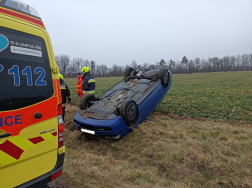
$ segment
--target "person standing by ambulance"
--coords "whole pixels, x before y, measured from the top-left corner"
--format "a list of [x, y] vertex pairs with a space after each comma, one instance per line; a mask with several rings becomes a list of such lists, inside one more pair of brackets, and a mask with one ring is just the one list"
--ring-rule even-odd
[[67, 97], [69, 103], [70, 102], [71, 102], [70, 90], [66, 83], [65, 84], [63, 76], [62, 74], [58, 74], [59, 79], [60, 83], [61, 94], [62, 100], [62, 108], [63, 112], [62, 117], [64, 122], [65, 122], [64, 118], [65, 114], [66, 100]]
[[80, 71], [78, 74], [77, 72], [77, 76], [78, 82], [76, 87], [77, 93], [77, 95], [81, 98], [83, 95], [82, 90], [82, 86], [83, 78], [82, 80], [83, 75]]
[[81, 70], [83, 73], [84, 74], [82, 78], [83, 80], [82, 85], [82, 89], [83, 95], [86, 94], [91, 94], [95, 95], [95, 80], [91, 75], [89, 67], [83, 67]]

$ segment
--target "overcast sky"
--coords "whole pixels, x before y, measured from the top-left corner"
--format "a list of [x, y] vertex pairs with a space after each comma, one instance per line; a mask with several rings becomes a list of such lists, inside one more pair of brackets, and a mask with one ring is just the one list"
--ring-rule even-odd
[[99, 64], [105, 64], [110, 67], [114, 64], [121, 65], [131, 64], [132, 60], [136, 60], [138, 64], [147, 63], [154, 63], [163, 59], [168, 62], [170, 59], [177, 60], [181, 60], [184, 55], [189, 59], [215, 57], [222, 57], [226, 55], [234, 55], [248, 53], [252, 53], [252, 0], [123, 0], [74, 0], [70, 1], [62, 0], [21, 0], [24, 2], [33, 6], [39, 13], [50, 35], [55, 55], [66, 54], [73, 58], [82, 58], [96, 61]]

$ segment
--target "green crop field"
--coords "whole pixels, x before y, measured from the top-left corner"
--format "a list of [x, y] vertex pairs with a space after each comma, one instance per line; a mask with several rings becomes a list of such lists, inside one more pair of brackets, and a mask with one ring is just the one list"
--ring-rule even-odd
[[[100, 95], [101, 94], [111, 87], [117, 83], [121, 80], [122, 80], [122, 77], [110, 77], [108, 78], [95, 78], [96, 82], [96, 96]], [[77, 94], [76, 88], [77, 82], [77, 78], [75, 79], [65, 79], [65, 81], [69, 87], [71, 92], [71, 96], [74, 103], [78, 103], [80, 98], [79, 97]]]
[[[251, 124], [252, 122], [252, 72], [228, 72], [226, 73], [211, 73], [197, 74], [177, 75], [173, 75], [171, 87], [167, 94], [159, 105], [156, 110], [163, 113], [176, 114], [183, 117], [195, 118], [195, 117], [212, 119], [215, 121], [223, 118], [226, 121], [236, 121], [245, 122]], [[123, 78], [96, 78], [96, 95], [99, 95], [118, 82]], [[79, 99], [76, 93], [77, 78], [75, 79], [65, 79], [66, 83], [69, 85], [74, 103], [78, 103]]]
[[[179, 187], [194, 187], [198, 188], [205, 187], [252, 187], [252, 128], [247, 124], [252, 124], [251, 114], [252, 86], [252, 72], [230, 72], [228, 73], [216, 73], [181, 75], [174, 75], [172, 85], [169, 91], [157, 108], [158, 113], [154, 113], [148, 117], [148, 121], [143, 122], [130, 133], [118, 141], [96, 137], [91, 137], [74, 129], [73, 117], [79, 108], [75, 105], [79, 100], [75, 90], [77, 79], [65, 79], [72, 92], [73, 103], [67, 104], [64, 128], [64, 143], [66, 150], [63, 172], [60, 177], [50, 183], [51, 188], [81, 188], [126, 187], [135, 188], [144, 187], [148, 188]], [[96, 78], [96, 95], [100, 94], [121, 80], [123, 78]], [[206, 118], [203, 122], [200, 118]]]

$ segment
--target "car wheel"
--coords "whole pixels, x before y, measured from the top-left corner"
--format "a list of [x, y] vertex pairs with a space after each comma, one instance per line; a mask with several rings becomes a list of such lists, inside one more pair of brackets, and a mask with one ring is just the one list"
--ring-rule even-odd
[[91, 101], [96, 101], [96, 97], [94, 95], [90, 94], [86, 94], [82, 96], [79, 102], [79, 108], [82, 110], [84, 110], [90, 107], [91, 105], [92, 107]]
[[138, 114], [138, 110], [136, 102], [133, 100], [126, 100], [122, 102], [120, 109], [120, 114], [124, 120], [127, 126], [131, 126], [129, 125], [136, 120]]
[[159, 71], [159, 72], [158, 76], [161, 81], [162, 84], [164, 88], [167, 88], [169, 81], [169, 73], [167, 69], [165, 68], [161, 68]]
[[[135, 70], [131, 67], [127, 67], [125, 70], [124, 74], [124, 78], [126, 78], [130, 76], [132, 71], [133, 71]], [[134, 74], [135, 76], [135, 71]]]

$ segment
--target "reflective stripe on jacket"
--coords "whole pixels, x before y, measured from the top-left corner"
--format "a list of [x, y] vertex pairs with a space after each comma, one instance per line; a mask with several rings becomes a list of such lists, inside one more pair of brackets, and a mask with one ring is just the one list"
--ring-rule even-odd
[[83, 79], [82, 86], [82, 90], [83, 94], [95, 94], [95, 79], [91, 76], [90, 72], [87, 72], [87, 74], [86, 72], [82, 78]]
[[92, 91], [83, 91], [83, 94], [95, 94], [95, 90], [90, 90]]
[[59, 80], [60, 82], [61, 95], [62, 99], [62, 107], [66, 107], [66, 98], [71, 98], [70, 96], [70, 92], [69, 88], [65, 82], [63, 82], [65, 81], [61, 79]]

